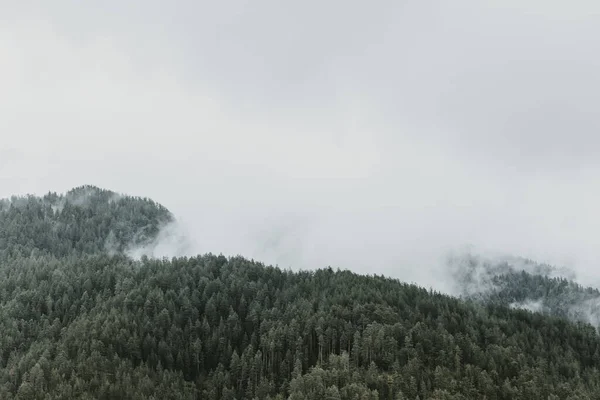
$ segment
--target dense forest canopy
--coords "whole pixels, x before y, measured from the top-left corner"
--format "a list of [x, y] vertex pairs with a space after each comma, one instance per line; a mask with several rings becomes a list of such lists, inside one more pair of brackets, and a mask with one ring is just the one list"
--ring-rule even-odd
[[[187, 258], [133, 260], [126, 255], [125, 248], [153, 240], [162, 226], [174, 219], [169, 211], [151, 200], [125, 196], [86, 185], [63, 195], [17, 197], [0, 202], [0, 399], [345, 399], [499, 399], [600, 399], [600, 336], [593, 326], [552, 313], [546, 314], [511, 308], [511, 304], [538, 290], [552, 306], [553, 293], [561, 293], [573, 286], [567, 281], [515, 273], [495, 277], [500, 288], [486, 299], [460, 299], [380, 276], [363, 276], [330, 268], [307, 272], [286, 271], [242, 258], [208, 254]], [[589, 293], [573, 285], [575, 292]]]

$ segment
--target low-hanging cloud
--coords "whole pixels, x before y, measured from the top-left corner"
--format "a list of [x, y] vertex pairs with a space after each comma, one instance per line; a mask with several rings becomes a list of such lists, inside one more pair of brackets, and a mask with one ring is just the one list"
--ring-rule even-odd
[[520, 302], [515, 302], [510, 304], [510, 307], [514, 309], [524, 309], [533, 312], [543, 312], [544, 308], [543, 301], [539, 300], [526, 300], [528, 301]]
[[579, 280], [594, 284], [600, 214], [596, 210], [600, 192], [597, 131], [598, 57], [587, 44], [600, 25], [578, 5], [561, 7], [531, 0], [501, 4], [463, 0], [452, 4], [409, 1], [401, 6], [383, 2], [375, 6], [326, 7], [320, 15], [310, 1], [286, 10], [268, 0], [249, 8], [240, 0], [232, 13], [216, 5], [197, 8], [196, 2], [176, 2], [165, 12], [159, 2], [147, 1], [134, 10], [120, 2], [104, 1], [102, 14], [62, 1], [29, 9], [24, 5], [9, 6], [0, 24], [0, 130], [4, 132], [0, 155], [10, 154], [10, 160], [0, 162], [0, 195], [62, 191], [87, 183], [129, 194], [150, 197], [173, 210], [189, 241], [183, 249], [172, 239], [182, 236], [172, 231], [152, 248], [133, 249], [134, 255], [207, 252], [242, 255], [289, 268], [341, 267], [364, 273], [380, 273], [449, 291], [446, 254], [468, 245], [477, 252], [521, 256], [574, 269]]
[[[172, 221], [160, 227], [158, 235], [150, 241], [139, 245], [135, 240], [125, 249], [124, 253], [133, 259], [138, 260], [145, 256], [151, 258], [165, 258], [191, 256], [196, 255], [190, 244], [188, 235], [185, 231], [184, 227], [176, 221]], [[107, 246], [110, 246], [110, 242], [107, 240]]]

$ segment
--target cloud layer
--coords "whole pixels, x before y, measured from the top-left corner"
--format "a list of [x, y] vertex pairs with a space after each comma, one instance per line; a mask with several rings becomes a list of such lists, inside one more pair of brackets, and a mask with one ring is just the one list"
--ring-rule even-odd
[[233, 1], [225, 7], [195, 1], [121, 3], [114, 1], [79, 3], [61, 0], [49, 5], [42, 2], [22, 2], [3, 7], [0, 28], [0, 131], [0, 195], [60, 191], [88, 183], [131, 194], [151, 197], [173, 210], [190, 234], [193, 252], [240, 254], [291, 268], [313, 268], [329, 265], [369, 273], [381, 273], [443, 289], [445, 253], [470, 244], [479, 251], [518, 255], [575, 268], [581, 280], [594, 281], [600, 216], [596, 209], [600, 198], [599, 125], [600, 61], [591, 41], [600, 34], [599, 5], [590, 2], [486, 1], [380, 2], [371, 6], [333, 2], [324, 7], [310, 1], [288, 7], [273, 1]]

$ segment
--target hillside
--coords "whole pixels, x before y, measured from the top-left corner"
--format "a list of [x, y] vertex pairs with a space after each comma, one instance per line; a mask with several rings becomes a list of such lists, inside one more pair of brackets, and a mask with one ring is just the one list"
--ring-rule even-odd
[[493, 261], [467, 255], [453, 265], [458, 265], [454, 272], [462, 297], [487, 304], [491, 303], [513, 308], [520, 308], [565, 318], [575, 321], [589, 322], [600, 328], [600, 290], [580, 285], [571, 280], [564, 277], [569, 275], [568, 271], [558, 269], [549, 265], [539, 264], [529, 260], [515, 259], [511, 262], [503, 261]]
[[239, 257], [229, 258], [209, 254], [190, 258], [132, 260], [123, 250], [135, 243], [154, 240], [161, 226], [173, 218], [167, 209], [151, 201], [116, 194], [87, 186], [61, 196], [16, 198], [2, 203], [0, 283], [0, 399], [475, 399], [600, 399], [600, 336], [591, 325], [518, 309], [500, 303], [462, 300], [386, 278], [325, 269], [312, 272], [288, 272]]
[[59, 257], [70, 255], [97, 254], [105, 252], [122, 253], [129, 247], [141, 246], [150, 243], [158, 234], [161, 227], [173, 220], [171, 213], [164, 207], [148, 199], [122, 195], [92, 186], [83, 186], [74, 189], [63, 195], [50, 193], [43, 197], [26, 196], [0, 200], [0, 259], [12, 258], [20, 256], [33, 256], [48, 255]]

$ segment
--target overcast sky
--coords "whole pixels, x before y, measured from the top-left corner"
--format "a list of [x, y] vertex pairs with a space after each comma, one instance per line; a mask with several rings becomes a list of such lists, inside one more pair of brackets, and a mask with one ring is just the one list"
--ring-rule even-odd
[[196, 252], [238, 254], [291, 268], [341, 267], [361, 272], [383, 274], [442, 288], [439, 260], [448, 252], [470, 246], [478, 250], [520, 255], [575, 268], [585, 279], [600, 278], [596, 252], [600, 245], [600, 48], [600, 3], [596, 1], [513, 0], [295, 1], [125, 1], [121, 0], [0, 1], [0, 196], [64, 190], [87, 183], [130, 194], [152, 197], [172, 210], [190, 232]]

